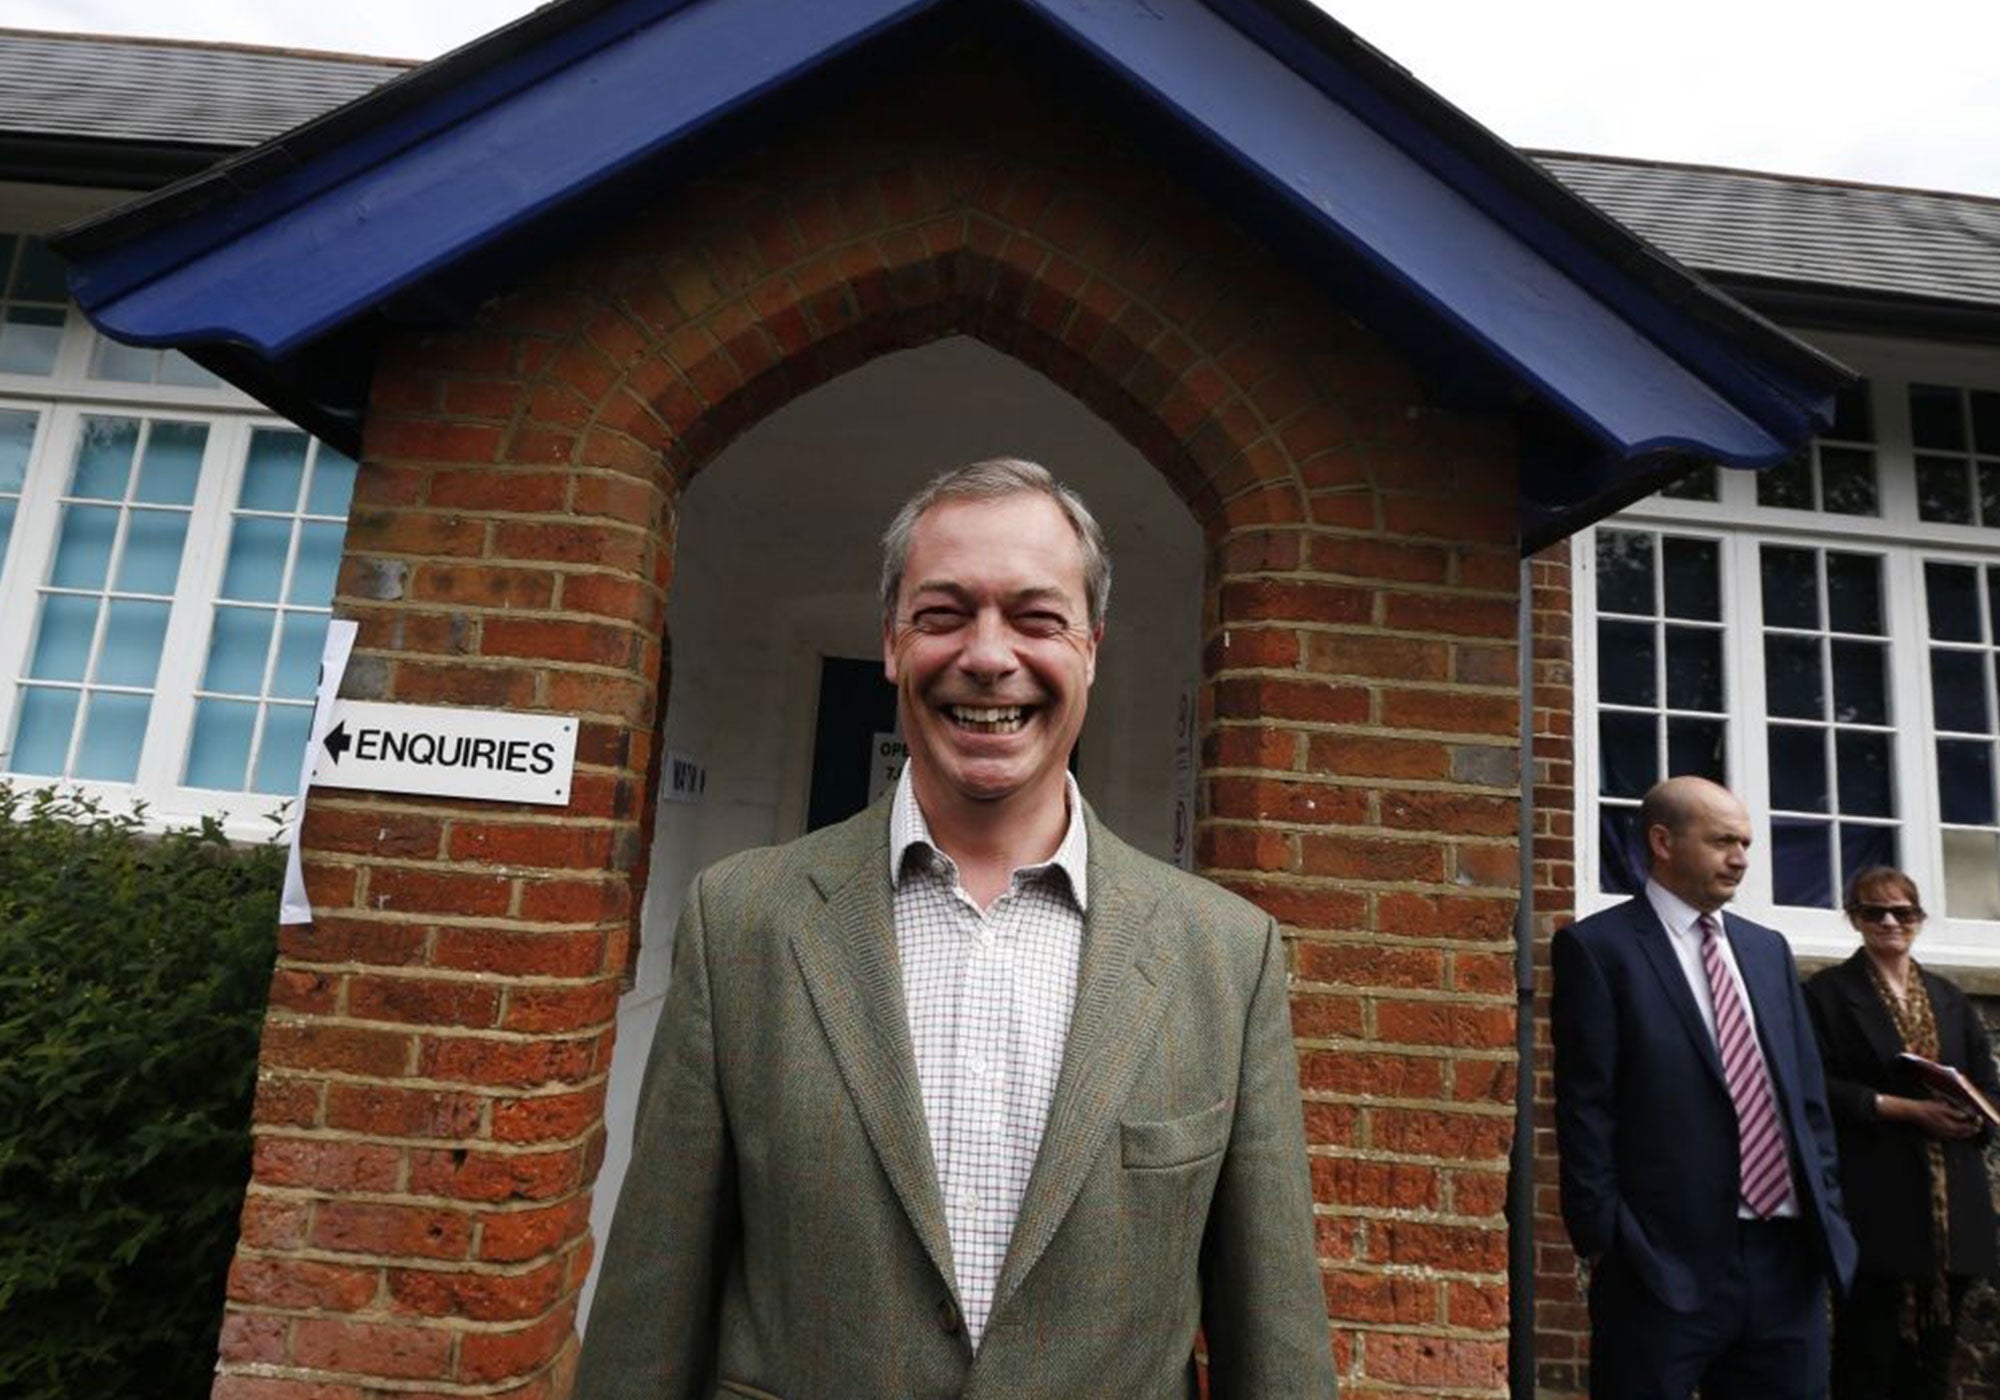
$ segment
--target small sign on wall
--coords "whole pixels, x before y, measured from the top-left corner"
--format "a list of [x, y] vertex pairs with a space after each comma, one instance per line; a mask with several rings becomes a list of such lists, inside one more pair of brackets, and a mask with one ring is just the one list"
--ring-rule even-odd
[[694, 805], [701, 801], [705, 792], [706, 765], [692, 755], [677, 751], [669, 750], [663, 755], [660, 800]]
[[905, 741], [895, 734], [878, 732], [871, 736], [868, 800], [871, 804], [898, 781], [909, 752]]
[[311, 785], [546, 805], [568, 804], [577, 733], [576, 718], [497, 711], [336, 700], [328, 729], [313, 749]]

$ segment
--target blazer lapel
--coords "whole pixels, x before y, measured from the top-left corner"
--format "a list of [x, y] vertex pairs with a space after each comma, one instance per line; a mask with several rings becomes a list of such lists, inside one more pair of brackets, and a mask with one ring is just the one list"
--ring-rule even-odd
[[1662, 993], [1677, 1015], [1696, 1048], [1698, 1055], [1713, 1074], [1718, 1084], [1726, 1085], [1713, 1037], [1702, 1019], [1687, 978], [1668, 934], [1648, 898], [1642, 893], [1626, 905], [1639, 948], [1660, 984]]
[[[1890, 1067], [1905, 1047], [1873, 982], [1865, 962], [1866, 951], [1857, 951], [1839, 970], [1838, 983], [1843, 999], [1848, 1003], [1855, 1023], [1878, 1061]], [[1943, 1044], [1944, 1024], [1939, 1020], [1940, 1043]], [[1935, 1014], [1938, 999], [1932, 998]]]
[[811, 875], [826, 904], [807, 911], [791, 942], [806, 986], [847, 1088], [883, 1170], [940, 1277], [956, 1292], [956, 1276], [903, 997], [887, 866], [887, 812], [875, 812], [882, 819], [874, 829], [864, 821], [850, 861], [831, 861]]
[[1166, 1002], [1167, 974], [1178, 953], [1155, 935], [1150, 919], [1158, 893], [1132, 874], [1133, 856], [1086, 810], [1090, 851], [1085, 931], [1076, 1002], [1063, 1063], [1043, 1137], [996, 1287], [991, 1314], [996, 1316], [1043, 1253], [1079, 1194], [1151, 1049]]

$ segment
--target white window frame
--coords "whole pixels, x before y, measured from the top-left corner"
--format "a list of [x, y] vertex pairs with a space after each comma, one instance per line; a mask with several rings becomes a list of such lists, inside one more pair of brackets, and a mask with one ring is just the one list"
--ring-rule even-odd
[[1841, 958], [1860, 944], [1841, 912], [1774, 904], [1769, 849], [1770, 776], [1765, 738], [1762, 594], [1758, 585], [1758, 549], [1766, 543], [1883, 556], [1884, 616], [1890, 648], [1888, 684], [1900, 859], [1933, 907], [1919, 955], [1939, 967], [2000, 968], [2000, 920], [1950, 918], [1943, 911], [1943, 865], [1933, 739], [1928, 627], [1923, 606], [1922, 563], [1932, 560], [2000, 565], [2000, 529], [1919, 522], [1907, 400], [1910, 382], [2000, 391], [2000, 352], [1828, 335], [1808, 338], [1869, 378], [1881, 515], [1853, 516], [1759, 506], [1754, 473], [1721, 469], [1716, 502], [1653, 496], [1571, 538], [1574, 749], [1575, 906], [1579, 917], [1619, 903], [1623, 896], [1601, 892], [1595, 548], [1596, 528], [1623, 528], [1719, 540], [1725, 631], [1726, 761], [1733, 788], [1750, 809], [1757, 838], [1750, 868], [1732, 908], [1783, 931], [1801, 956]]

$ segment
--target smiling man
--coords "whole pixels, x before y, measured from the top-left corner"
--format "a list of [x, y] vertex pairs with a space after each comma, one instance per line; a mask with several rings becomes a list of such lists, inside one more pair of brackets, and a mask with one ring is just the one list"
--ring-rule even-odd
[[1815, 1400], [1827, 1391], [1827, 1287], [1844, 1288], [1854, 1272], [1855, 1245], [1840, 1208], [1831, 1122], [1819, 1056], [1789, 948], [1780, 933], [1724, 912], [1749, 868], [1752, 828], [1746, 809], [1729, 791], [1700, 777], [1676, 777], [1649, 790], [1639, 812], [1651, 865], [1643, 894], [1558, 932], [1552, 944], [1554, 1079], [1563, 1215], [1576, 1252], [1590, 1262], [1591, 1394], [1621, 1400], [1685, 1400], [1699, 1387], [1703, 1400]]
[[874, 1400], [957, 1397], [1182, 1400], [1194, 1395], [1197, 1331], [1204, 1333], [1214, 1399], [1320, 1400], [1336, 1393], [1290, 1032], [1284, 950], [1273, 921], [1237, 897], [1131, 849], [1098, 823], [1067, 773], [1096, 669], [1111, 576], [1101, 532], [1080, 499], [1034, 464], [1003, 458], [942, 475], [903, 507], [883, 539], [883, 653], [910, 759], [892, 795], [846, 823], [722, 863], [697, 879], [676, 943], [673, 980], [648, 1069], [632, 1159], [588, 1327], [576, 1392], [581, 1400]]

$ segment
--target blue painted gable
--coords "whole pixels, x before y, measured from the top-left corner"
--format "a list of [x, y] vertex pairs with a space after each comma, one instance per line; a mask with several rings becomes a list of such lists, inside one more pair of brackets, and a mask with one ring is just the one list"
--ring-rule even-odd
[[1690, 457], [1755, 468], [1788, 456], [1825, 412], [1845, 372], [1739, 308], [1575, 200], [1527, 162], [1316, 10], [1284, 0], [565, 0], [213, 171], [62, 237], [78, 301], [98, 326], [123, 341], [180, 347], [339, 446], [358, 444], [374, 342], [392, 322], [453, 317], [567, 240], [627, 188], [650, 187], [706, 140], [835, 67], [953, 21], [1031, 26], [1037, 41], [1190, 156], [1190, 177], [1230, 181], [1233, 213], [1404, 349], [1437, 380], [1488, 404], [1517, 404], [1542, 425], [1521, 472], [1523, 538], [1531, 547], [1608, 512]]

